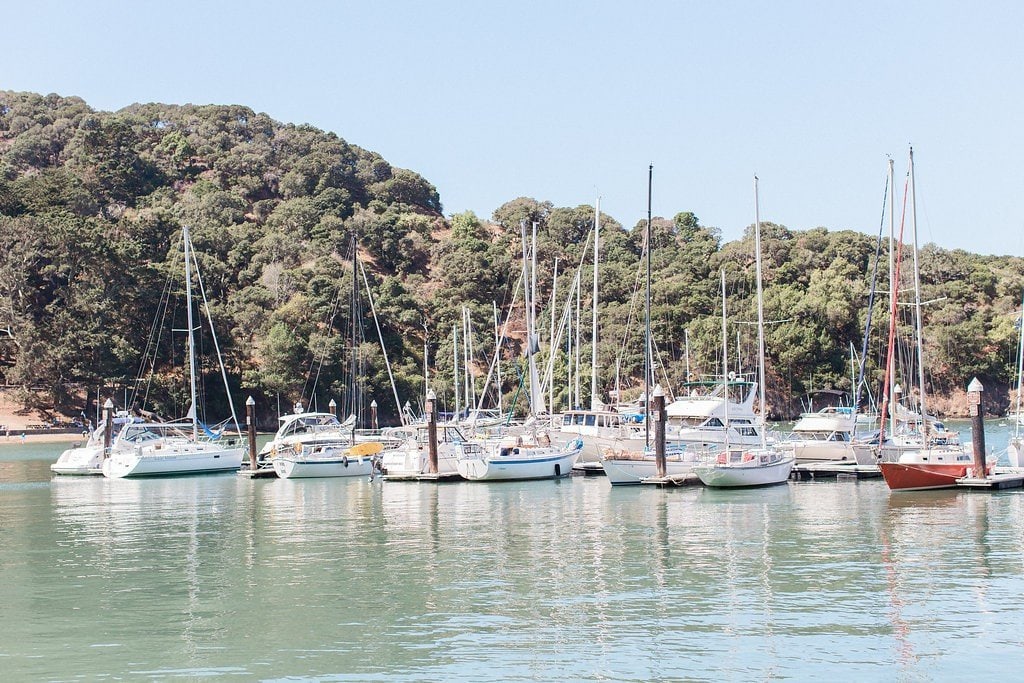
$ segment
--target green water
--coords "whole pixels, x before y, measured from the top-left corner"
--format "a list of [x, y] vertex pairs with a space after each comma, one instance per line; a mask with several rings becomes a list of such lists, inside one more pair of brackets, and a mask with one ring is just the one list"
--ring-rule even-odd
[[[48, 469], [62, 445], [0, 446], [0, 671], [5, 680], [315, 679], [344, 681], [615, 680], [746, 680], [832, 678], [838, 680], [947, 680], [1004, 677], [1024, 660], [1024, 492], [988, 494], [950, 491], [890, 494], [882, 480], [796, 483], [750, 491], [634, 488], [612, 489], [602, 477], [537, 482], [424, 484], [354, 480], [250, 480], [224, 475], [142, 480], [52, 477]], [[1006, 434], [993, 425], [993, 444]]]

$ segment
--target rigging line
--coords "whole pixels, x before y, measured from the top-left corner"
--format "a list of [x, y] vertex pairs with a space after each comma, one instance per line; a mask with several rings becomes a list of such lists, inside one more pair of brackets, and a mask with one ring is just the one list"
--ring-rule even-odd
[[[485, 380], [484, 387], [488, 386], [497, 362], [501, 349], [501, 344], [506, 337], [510, 320], [524, 274], [523, 269], [521, 269], [512, 291], [512, 298], [501, 330], [500, 337]], [[477, 413], [482, 407], [484, 397], [482, 394], [476, 407]], [[511, 417], [511, 410], [514, 409], [514, 400], [510, 409], [509, 420]], [[527, 341], [527, 347], [529, 350], [529, 338]], [[522, 381], [519, 382], [521, 387]]]
[[[308, 371], [300, 394], [300, 398], [305, 399], [308, 386], [311, 398], [315, 394], [321, 372], [326, 359], [328, 347], [334, 331], [334, 324], [340, 309], [340, 302], [342, 290], [340, 285], [332, 305], [331, 313], [327, 323], [327, 331], [324, 338], [319, 356], [319, 363], [317, 363], [317, 356], [315, 356]], [[312, 366], [315, 362], [317, 365], [316, 373], [310, 388], [309, 385], [312, 372]]]
[[[139, 369], [136, 376], [140, 381], [144, 376], [147, 377], [146, 388], [139, 408], [145, 409], [152, 384], [159, 344], [164, 328], [163, 324], [167, 309], [174, 280], [173, 271], [169, 271], [165, 280], [163, 289], [155, 313], [147, 341], [147, 345], [140, 359]], [[128, 411], [139, 399], [140, 389], [137, 383], [129, 405], [123, 406]], [[178, 246], [179, 242], [175, 242], [174, 253], [180, 253]], [[178, 233], [178, 240], [182, 239], [182, 235]], [[147, 374], [146, 370], [146, 364], [150, 366]]]
[[376, 313], [375, 304], [363, 264], [359, 261], [359, 268], [362, 276], [373, 318], [376, 327], [382, 350], [398, 413], [403, 427], [406, 423], [406, 418], [399, 398], [395, 381], [390, 362], [388, 356], [378, 318]]
[[192, 259], [195, 265], [195, 272], [202, 300], [206, 313], [224, 386], [231, 414], [231, 418], [238, 434], [242, 434], [232, 398], [229, 384], [220, 348], [213, 325], [212, 316], [203, 280], [194, 249], [192, 251]]
[[889, 194], [890, 178], [887, 174], [883, 198], [879, 230], [874, 259], [864, 332], [861, 349], [861, 353], [856, 384], [854, 388], [853, 407], [855, 414], [859, 407], [862, 388], [865, 382], [867, 352], [873, 315], [873, 309], [875, 298], [878, 274], [878, 267], [884, 230], [887, 203]]
[[637, 270], [635, 276], [634, 289], [630, 299], [630, 305], [627, 317], [626, 324], [621, 344], [616, 355], [616, 367], [620, 366], [625, 354], [626, 345], [631, 335], [631, 329], [634, 318], [634, 314], [637, 310], [637, 300], [644, 269], [644, 257], [647, 248], [646, 239], [646, 235], [644, 235], [642, 250], [637, 265]]
[[[557, 335], [552, 334], [550, 351], [542, 385], [542, 394], [553, 380], [553, 364], [555, 356], [555, 350], [560, 344], [563, 333], [567, 324], [568, 317], [572, 315], [571, 306], [572, 298], [579, 286], [583, 263], [588, 254], [588, 250], [593, 229], [591, 228], [581, 251], [581, 257], [576, 269], [570, 288], [565, 300], [565, 306], [558, 321]], [[552, 303], [557, 312], [557, 301]]]
[[905, 186], [899, 234], [897, 242], [897, 252], [895, 260], [895, 272], [890, 283], [891, 303], [890, 319], [886, 365], [886, 370], [884, 378], [884, 392], [879, 430], [879, 445], [884, 441], [886, 416], [891, 398], [889, 394], [889, 387], [891, 376], [891, 370], [895, 341], [897, 307], [894, 305], [898, 298], [899, 284], [902, 261], [903, 237], [906, 214], [906, 201], [909, 184], [909, 174]]

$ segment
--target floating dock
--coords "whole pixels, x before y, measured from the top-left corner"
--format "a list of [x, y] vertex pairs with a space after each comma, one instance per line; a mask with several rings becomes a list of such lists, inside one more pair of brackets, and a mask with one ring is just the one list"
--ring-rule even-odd
[[663, 477], [652, 476], [640, 480], [640, 484], [656, 486], [661, 488], [691, 486], [703, 486], [702, 480], [695, 474], [691, 472], [685, 474], [671, 475]]
[[433, 482], [454, 481], [462, 479], [461, 475], [457, 472], [437, 473], [394, 474], [385, 474], [382, 478], [386, 481], [422, 481]]
[[993, 491], [1020, 488], [1024, 487], [1024, 470], [1017, 468], [996, 468], [992, 475], [983, 478], [965, 477], [957, 480], [957, 489], [983, 491]]
[[803, 463], [794, 465], [789, 479], [796, 481], [806, 481], [818, 479], [872, 479], [881, 477], [881, 472], [877, 465], [862, 465], [827, 462], [817, 462], [813, 463]]
[[261, 478], [277, 478], [278, 476], [272, 465], [262, 465], [254, 470], [248, 467], [244, 467], [238, 470], [237, 475], [243, 477], [252, 479]]

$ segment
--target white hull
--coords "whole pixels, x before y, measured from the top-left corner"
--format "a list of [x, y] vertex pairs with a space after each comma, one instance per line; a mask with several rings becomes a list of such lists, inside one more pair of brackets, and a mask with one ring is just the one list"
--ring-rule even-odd
[[567, 451], [555, 451], [549, 454], [539, 455], [530, 455], [524, 452], [530, 449], [523, 449], [519, 454], [507, 455], [491, 455], [480, 458], [473, 457], [461, 459], [457, 462], [458, 472], [464, 479], [474, 481], [523, 480], [557, 478], [567, 476], [571, 473], [572, 467], [579, 455], [580, 448]]
[[1024, 467], [1024, 440], [1015, 437], [1011, 439], [1007, 452], [1010, 466], [1015, 468]]
[[772, 485], [787, 482], [795, 461], [791, 455], [781, 455], [769, 452], [743, 452], [730, 450], [728, 462], [703, 463], [693, 467], [694, 471], [705, 485], [711, 487], [752, 487]]
[[833, 442], [810, 440], [806, 441], [790, 441], [785, 445], [791, 448], [797, 463], [820, 462], [853, 463], [860, 465], [872, 465], [876, 463], [872, 447], [866, 444], [858, 444], [846, 442]]
[[49, 466], [51, 471], [57, 474], [68, 475], [90, 475], [94, 476], [103, 474], [104, 450], [102, 446], [84, 446], [65, 450], [59, 457], [57, 461]]
[[[648, 455], [635, 458], [618, 458], [614, 457], [602, 459], [602, 464], [609, 481], [612, 486], [640, 484], [643, 479], [657, 476], [657, 464], [654, 455]], [[690, 473], [694, 465], [693, 461], [684, 461], [678, 458], [666, 457], [666, 476], [681, 476]]]
[[[398, 479], [416, 477], [428, 473], [429, 457], [426, 447], [421, 448], [405, 448], [388, 451], [384, 451], [381, 455], [381, 461], [384, 478]], [[445, 452], [439, 448], [438, 455], [438, 474], [443, 476], [457, 474], [456, 457], [452, 452]]]
[[373, 473], [374, 458], [368, 456], [317, 458], [297, 456], [279, 456], [272, 460], [274, 470], [280, 478], [355, 477], [359, 476], [368, 477]]
[[196, 474], [235, 471], [240, 467], [243, 455], [243, 448], [227, 448], [205, 444], [189, 444], [158, 448], [140, 447], [119, 452], [115, 450], [103, 464], [103, 475], [110, 478]]

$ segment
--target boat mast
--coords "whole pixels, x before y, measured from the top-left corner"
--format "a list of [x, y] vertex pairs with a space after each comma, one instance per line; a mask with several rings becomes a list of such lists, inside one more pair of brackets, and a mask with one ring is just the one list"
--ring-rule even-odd
[[457, 420], [460, 412], [460, 396], [461, 392], [460, 388], [459, 367], [458, 357], [459, 353], [458, 335], [457, 326], [453, 325], [453, 385], [455, 401], [454, 412], [452, 417], [452, 421]]
[[[898, 284], [895, 279], [895, 200], [896, 194], [894, 168], [894, 160], [890, 157], [888, 162], [889, 190], [891, 195], [889, 209], [889, 265], [890, 311], [895, 311], [897, 306], [897, 296]], [[886, 375], [888, 379], [888, 392], [889, 402], [894, 396], [894, 391], [896, 383], [894, 368], [894, 359], [890, 351], [887, 355]], [[896, 424], [894, 419], [890, 419], [890, 437], [894, 437]], [[887, 416], [883, 415], [881, 419], [885, 420]], [[894, 323], [890, 320], [890, 326]]]
[[[761, 448], [766, 448], [766, 437], [765, 433], [766, 423], [765, 366], [764, 318], [763, 309], [762, 274], [762, 265], [760, 241], [760, 229], [758, 179], [755, 174], [754, 179], [755, 201], [755, 258], [757, 283], [756, 287], [758, 323], [758, 366], [760, 425]], [[729, 427], [727, 422], [727, 432]]]
[[[495, 301], [492, 301], [493, 314], [495, 329], [495, 353], [496, 375], [497, 401], [499, 415], [503, 415], [503, 406], [501, 368], [500, 362], [501, 346], [501, 331], [497, 306]], [[486, 394], [486, 386], [484, 392]]]
[[729, 443], [729, 391], [728, 358], [727, 314], [726, 303], [726, 281], [724, 268], [720, 271], [721, 279], [722, 309], [722, 374], [724, 386], [724, 412], [723, 416], [725, 425], [723, 446], [724, 452], [728, 453]]
[[592, 351], [590, 399], [591, 410], [598, 410], [597, 388], [598, 336], [598, 284], [599, 250], [600, 206], [600, 197], [596, 199], [594, 225], [594, 264], [592, 298]]
[[1021, 315], [1019, 322], [1018, 353], [1018, 377], [1015, 418], [1014, 439], [1020, 439], [1020, 428], [1024, 419], [1021, 413], [1022, 401], [1022, 389], [1024, 389], [1024, 300], [1022, 300]]
[[186, 224], [183, 228], [183, 235], [185, 270], [185, 279], [187, 310], [188, 344], [190, 391], [192, 419], [192, 441], [198, 441], [198, 416], [196, 382], [195, 374], [196, 370], [195, 355], [193, 312], [192, 306], [191, 269], [191, 260], [189, 228]]
[[918, 234], [916, 216], [916, 193], [913, 158], [913, 150], [911, 146], [910, 151], [910, 181], [911, 203], [911, 216], [914, 246], [915, 321], [917, 341], [918, 365], [918, 375], [920, 398], [919, 405], [922, 423], [922, 432], [926, 446], [929, 429], [926, 410], [922, 323], [922, 313], [918, 251]]
[[653, 164], [649, 164], [646, 236], [646, 255], [645, 320], [644, 376], [644, 400], [645, 448], [650, 446], [650, 424], [648, 406], [650, 402], [650, 385], [652, 360], [651, 343], [651, 324], [650, 319], [651, 297], [651, 282], [652, 212], [651, 208], [652, 190]]

